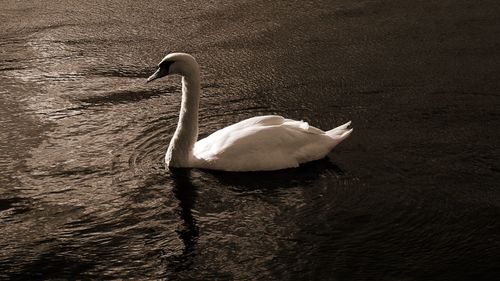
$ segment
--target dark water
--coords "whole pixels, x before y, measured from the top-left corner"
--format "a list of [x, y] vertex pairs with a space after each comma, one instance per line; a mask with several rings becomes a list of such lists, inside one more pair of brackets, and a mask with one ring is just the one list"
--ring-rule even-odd
[[[111, 279], [330, 280], [498, 280], [500, 273], [500, 30], [500, 6], [497, 1], [257, 1], [97, 1], [1, 1], [0, 6], [0, 279]], [[237, 121], [257, 115], [280, 114], [328, 129], [352, 119], [355, 130], [352, 136], [323, 160], [290, 170], [270, 173], [227, 173], [192, 170], [166, 171], [161, 160], [175, 128], [180, 100], [178, 77], [146, 85], [145, 79], [168, 50], [192, 53], [202, 65], [203, 85], [200, 119], [201, 136]]]

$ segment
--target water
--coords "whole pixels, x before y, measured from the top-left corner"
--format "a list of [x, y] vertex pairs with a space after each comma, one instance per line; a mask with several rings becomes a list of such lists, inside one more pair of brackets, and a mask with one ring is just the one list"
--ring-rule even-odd
[[[397, 1], [244, 1], [139, 2], [133, 1], [62, 1], [24, 2], [3, 0], [0, 6], [0, 138], [0, 279], [111, 279], [334, 280], [496, 280], [500, 273], [500, 191], [499, 140], [500, 110], [500, 11], [496, 1]], [[203, 91], [200, 114], [200, 136], [254, 115], [279, 114], [328, 129], [352, 119], [355, 132], [325, 159], [293, 169], [269, 173], [227, 173], [196, 170], [165, 171], [161, 160], [175, 128], [180, 101], [178, 77], [145, 85], [145, 80], [167, 51], [185, 51], [196, 56], [202, 68]]]

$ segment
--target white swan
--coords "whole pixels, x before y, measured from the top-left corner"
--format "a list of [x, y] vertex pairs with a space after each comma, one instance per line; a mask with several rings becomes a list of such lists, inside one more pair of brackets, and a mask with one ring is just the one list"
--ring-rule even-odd
[[293, 120], [274, 115], [253, 117], [219, 130], [204, 139], [197, 141], [198, 131], [198, 116], [200, 89], [200, 69], [196, 61], [191, 55], [183, 53], [170, 53], [159, 63], [157, 71], [146, 80], [149, 82], [170, 74], [178, 74], [182, 76], [182, 100], [178, 125], [165, 156], [165, 162], [170, 167], [182, 167], [201, 168], [230, 171], [265, 171], [296, 167], [301, 163], [320, 159], [326, 156], [329, 151], [351, 134], [352, 129], [348, 129], [350, 122], [325, 132], [317, 128], [310, 126], [306, 122]]

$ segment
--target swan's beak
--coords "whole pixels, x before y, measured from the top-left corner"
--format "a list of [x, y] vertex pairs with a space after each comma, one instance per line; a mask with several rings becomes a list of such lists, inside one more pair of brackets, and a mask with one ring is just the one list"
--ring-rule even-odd
[[151, 75], [147, 80], [146, 83], [148, 83], [154, 80], [165, 76], [168, 75], [168, 71], [161, 67], [159, 67], [156, 71], [156, 72]]

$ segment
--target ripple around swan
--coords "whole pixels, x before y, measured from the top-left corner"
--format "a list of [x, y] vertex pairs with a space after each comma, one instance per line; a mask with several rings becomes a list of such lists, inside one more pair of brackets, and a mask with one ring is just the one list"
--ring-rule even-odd
[[[163, 163], [164, 154], [168, 146], [169, 141], [175, 130], [178, 118], [178, 111], [180, 104], [180, 93], [176, 93], [167, 98], [173, 102], [166, 106], [167, 112], [163, 112], [161, 117], [156, 117], [146, 122], [146, 125], [137, 136], [125, 145], [133, 151], [129, 161], [130, 165], [134, 168], [144, 172], [152, 167], [159, 168], [158, 164]], [[206, 136], [223, 127], [242, 120], [248, 117], [262, 114], [268, 112], [269, 108], [262, 106], [248, 106], [252, 101], [248, 99], [238, 99], [230, 103], [226, 103], [223, 97], [215, 95], [208, 95], [201, 98], [200, 123], [200, 138]], [[175, 92], [179, 90], [177, 87], [169, 87], [166, 92]]]
[[146, 173], [151, 170], [157, 170], [165, 167], [161, 165], [164, 161], [164, 156], [168, 143], [168, 135], [172, 136], [175, 129], [175, 123], [175, 119], [158, 118], [157, 120], [147, 125], [146, 129], [142, 131], [140, 136], [136, 137], [133, 141], [129, 142], [125, 147], [130, 147], [133, 151], [129, 160], [130, 165], [138, 174]]

